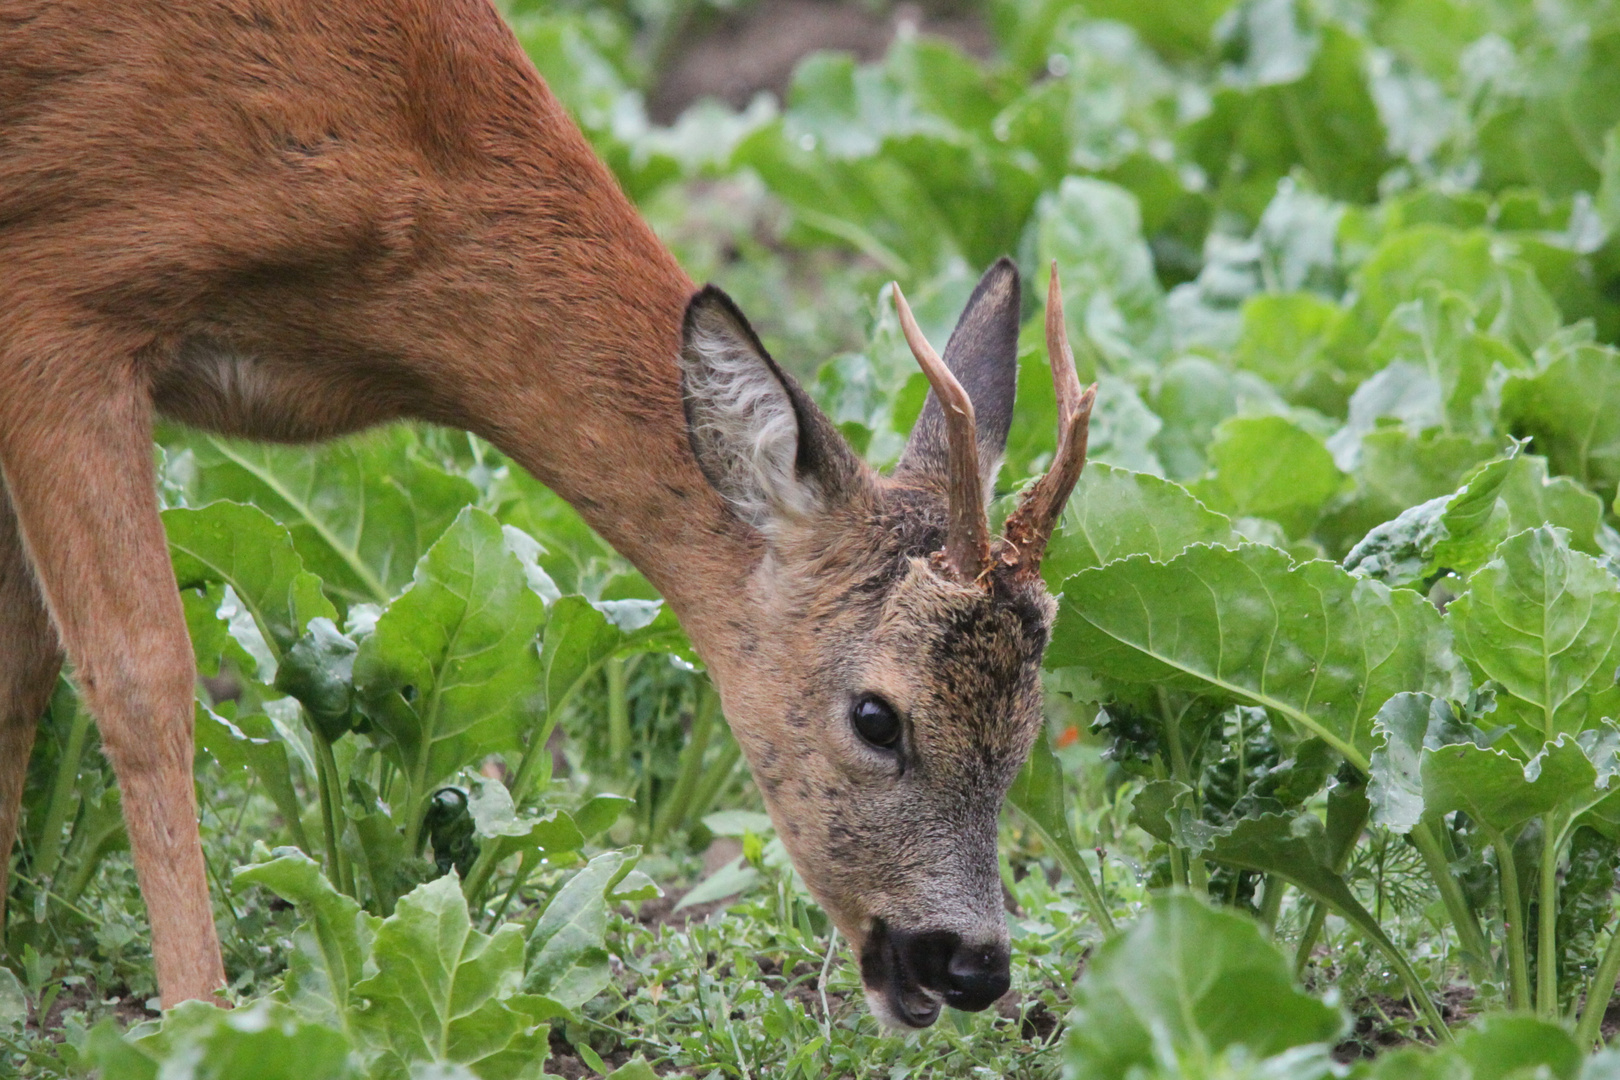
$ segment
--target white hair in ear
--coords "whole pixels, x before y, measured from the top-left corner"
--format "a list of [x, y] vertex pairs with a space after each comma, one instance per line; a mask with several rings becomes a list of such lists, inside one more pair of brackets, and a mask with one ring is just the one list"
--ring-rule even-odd
[[697, 302], [688, 315], [682, 358], [683, 393], [693, 450], [705, 475], [743, 521], [764, 531], [781, 515], [804, 516], [816, 509], [816, 489], [797, 475], [799, 427], [793, 404], [778, 374], [750, 331], [723, 304]]

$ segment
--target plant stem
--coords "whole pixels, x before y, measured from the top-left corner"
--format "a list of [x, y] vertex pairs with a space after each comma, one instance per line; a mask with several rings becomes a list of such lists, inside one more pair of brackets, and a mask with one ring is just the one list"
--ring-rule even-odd
[[1496, 852], [1503, 910], [1504, 932], [1507, 941], [1510, 979], [1511, 1008], [1528, 1011], [1531, 1005], [1528, 977], [1528, 963], [1523, 918], [1523, 909], [1516, 866], [1513, 857], [1512, 845], [1500, 834], [1490, 837]]
[[[1191, 774], [1181, 736], [1181, 715], [1170, 704], [1162, 685], [1158, 690], [1161, 713], [1166, 728], [1170, 759], [1171, 777], [1192, 789], [1195, 810], [1199, 806], [1198, 789]], [[1201, 858], [1189, 852], [1181, 852], [1173, 842], [1171, 846], [1172, 872], [1177, 872], [1178, 861], [1184, 863], [1179, 872], [1180, 883], [1202, 895], [1208, 895], [1208, 869]]]
[[1586, 1003], [1575, 1030], [1575, 1041], [1583, 1053], [1597, 1044], [1601, 1034], [1601, 1025], [1615, 990], [1617, 978], [1620, 978], [1620, 924], [1617, 925], [1608, 942], [1599, 965], [1588, 990]]
[[39, 880], [51, 880], [61, 856], [64, 829], [74, 800], [78, 772], [86, 749], [91, 720], [88, 710], [80, 707], [71, 692], [64, 692], [65, 684], [59, 687], [52, 704], [53, 715], [58, 709], [73, 710], [67, 742], [61, 755], [52, 785], [37, 852], [31, 868]]
[[627, 660], [621, 657], [611, 657], [604, 662], [604, 671], [608, 700], [609, 754], [618, 779], [622, 782], [629, 774], [629, 752], [631, 739], [627, 697]]
[[1282, 900], [1287, 884], [1283, 879], [1274, 874], [1265, 874], [1260, 913], [1260, 918], [1267, 928], [1274, 931]]
[[[1330, 838], [1339, 837], [1337, 845], [1332, 851], [1331, 869], [1341, 876], [1348, 866], [1370, 813], [1370, 804], [1365, 796], [1364, 782], [1359, 779], [1353, 782], [1346, 779], [1329, 792], [1326, 831]], [[1295, 976], [1302, 974], [1325, 924], [1327, 910], [1323, 901], [1317, 900], [1295, 953]]]
[[346, 868], [339, 838], [336, 798], [339, 794], [336, 790], [338, 773], [330, 742], [311, 724], [317, 771], [317, 783], [321, 808], [327, 874], [333, 885], [340, 891], [353, 896], [353, 886], [347, 881]]
[[1475, 982], [1483, 982], [1491, 976], [1491, 951], [1475, 913], [1453, 873], [1434, 820], [1425, 818], [1408, 835], [1422, 857], [1426, 867], [1439, 892], [1452, 924], [1458, 935], [1466, 966]]
[[497, 908], [492, 912], [487, 923], [486, 930], [491, 931], [498, 925], [518, 893], [523, 886], [539, 861], [538, 851], [532, 849], [522, 854], [519, 866], [513, 877], [511, 884]]
[[689, 820], [701, 820], [729, 781], [741, 756], [741, 747], [727, 730], [716, 732], [726, 739], [726, 745], [721, 748], [714, 762], [710, 764], [695, 790], [688, 815]]
[[1536, 991], [1537, 1014], [1544, 1019], [1556, 1022], [1558, 1010], [1558, 994], [1556, 938], [1559, 888], [1557, 872], [1560, 853], [1557, 841], [1559, 834], [1554, 812], [1550, 811], [1543, 818], [1542, 855], [1540, 873], [1537, 986]]
[[99, 925], [102, 920], [79, 907], [71, 900], [53, 891], [47, 886], [23, 873], [20, 869], [13, 867], [10, 871], [9, 876], [26, 884], [44, 894], [49, 898], [56, 901], [68, 910], [84, 919], [88, 924]]
[[[1057, 860], [1063, 869], [1081, 890], [1083, 898], [1094, 920], [1107, 937], [1113, 934], [1115, 926], [1105, 901], [1089, 869], [1070, 838], [1054, 836], [1046, 830], [1036, 818], [1019, 810], [1020, 814]], [[1172, 854], [1177, 850], [1172, 846]]]
[[699, 687], [698, 701], [694, 710], [690, 735], [681, 756], [678, 776], [669, 796], [657, 810], [648, 839], [648, 844], [656, 844], [671, 830], [685, 824], [692, 797], [702, 776], [703, 761], [715, 726], [715, 717], [719, 710], [719, 697], [710, 684], [704, 681]]
[[1296, 979], [1302, 977], [1325, 923], [1327, 908], [1325, 904], [1319, 901], [1313, 901], [1311, 914], [1296, 948], [1294, 960], [1294, 971]]
[[[509, 788], [515, 806], [521, 808], [533, 783], [540, 762], [549, 760], [546, 747], [561, 707], [567, 699], [566, 695], [546, 715], [529, 741]], [[496, 845], [488, 844], [481, 849], [468, 876], [468, 882], [477, 882], [481, 885], [493, 875]]]

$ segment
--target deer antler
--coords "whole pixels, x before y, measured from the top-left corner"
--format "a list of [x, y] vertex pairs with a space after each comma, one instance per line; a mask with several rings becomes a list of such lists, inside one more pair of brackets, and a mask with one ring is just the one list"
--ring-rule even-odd
[[979, 465], [974, 407], [964, 388], [939, 357], [919, 328], [897, 282], [893, 287], [895, 304], [907, 342], [943, 408], [948, 449], [948, 526], [944, 561], [962, 581], [975, 582], [990, 565], [990, 542]]
[[1047, 473], [1029, 488], [1005, 524], [1002, 560], [1020, 573], [1036, 574], [1047, 543], [1085, 464], [1090, 417], [1097, 389], [1095, 383], [1082, 393], [1072, 350], [1068, 341], [1056, 260], [1053, 261], [1049, 286], [1046, 322], [1047, 343], [1058, 407], [1058, 441], [1054, 459]]

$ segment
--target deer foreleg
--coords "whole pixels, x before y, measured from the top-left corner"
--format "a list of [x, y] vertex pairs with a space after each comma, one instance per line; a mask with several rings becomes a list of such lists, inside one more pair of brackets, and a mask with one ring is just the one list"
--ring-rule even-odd
[[28, 561], [4, 485], [0, 482], [0, 927], [8, 894], [10, 858], [19, 821], [20, 805], [37, 723], [48, 702], [63, 659]]
[[194, 662], [158, 511], [150, 435], [150, 406], [126, 359], [89, 361], [61, 355], [21, 366], [0, 397], [0, 464], [39, 588], [120, 784], [123, 810], [141, 890], [149, 911], [157, 979], [164, 1006], [210, 996], [225, 983], [198, 832], [192, 768]]

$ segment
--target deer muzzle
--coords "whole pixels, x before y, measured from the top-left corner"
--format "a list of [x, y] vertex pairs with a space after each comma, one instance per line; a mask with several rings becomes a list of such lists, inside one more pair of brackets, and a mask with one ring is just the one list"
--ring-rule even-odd
[[1010, 954], [1005, 940], [968, 941], [952, 930], [910, 931], [889, 928], [882, 919], [875, 919], [862, 949], [861, 970], [867, 993], [884, 1005], [879, 1014], [911, 1028], [925, 1028], [936, 1021], [942, 1004], [965, 1011], [982, 1011], [1004, 995], [1010, 987]]

